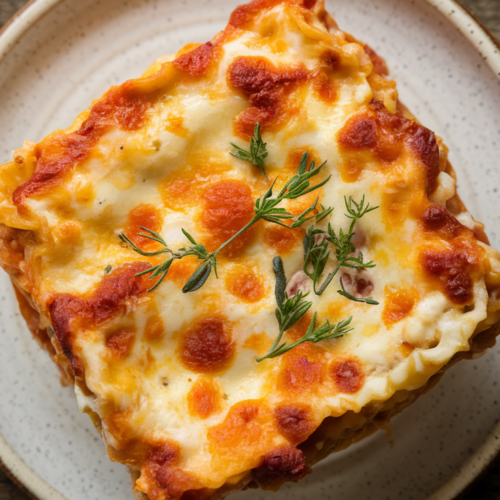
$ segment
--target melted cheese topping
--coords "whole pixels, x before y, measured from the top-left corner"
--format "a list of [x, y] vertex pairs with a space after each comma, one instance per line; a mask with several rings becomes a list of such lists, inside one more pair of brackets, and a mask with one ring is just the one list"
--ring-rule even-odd
[[[55, 330], [54, 344], [71, 365], [81, 409], [98, 414], [110, 457], [141, 469], [137, 489], [156, 499], [177, 498], [186, 490], [215, 489], [260, 466], [253, 478], [266, 484], [262, 468], [292, 480], [304, 471], [303, 454], [294, 447], [308, 437], [326, 417], [359, 411], [369, 403], [387, 401], [396, 391], [419, 389], [459, 351], [468, 350], [472, 335], [497, 321], [499, 305], [490, 291], [499, 285], [497, 253], [474, 236], [474, 222], [466, 210], [454, 217], [445, 208], [455, 194], [455, 180], [446, 171], [446, 150], [431, 133], [399, 108], [394, 83], [384, 78], [385, 66], [375, 53], [339, 30], [315, 2], [257, 0], [234, 12], [227, 29], [208, 44], [187, 46], [174, 58], [165, 58], [154, 64], [142, 78], [112, 89], [78, 117], [71, 129], [55, 132], [36, 145], [27, 143], [2, 170], [0, 220], [7, 226], [31, 231], [25, 251], [23, 288], [30, 293], [45, 322]], [[365, 198], [381, 208], [363, 217], [356, 225], [356, 248], [378, 266], [359, 272], [341, 271], [322, 296], [309, 294], [319, 321], [337, 322], [352, 315], [354, 330], [343, 338], [300, 346], [282, 356], [256, 364], [255, 358], [267, 351], [277, 335], [272, 258], [281, 254], [288, 278], [302, 269], [304, 231], [259, 222], [219, 255], [219, 280], [212, 274], [203, 289], [183, 295], [181, 289], [200, 261], [192, 257], [174, 262], [164, 282], [149, 294], [150, 280], [134, 275], [166, 257], [145, 258], [121, 243], [117, 235], [123, 231], [144, 250], [158, 250], [157, 244], [137, 235], [141, 225], [156, 230], [174, 250], [187, 244], [182, 227], [212, 251], [252, 219], [254, 202], [271, 184], [255, 166], [229, 155], [231, 141], [245, 148], [257, 120], [268, 146], [267, 173], [280, 186], [294, 174], [304, 151], [317, 161], [328, 160], [318, 180], [333, 176], [321, 190], [288, 203], [287, 208], [297, 215], [319, 195], [322, 205], [336, 207], [329, 220], [333, 227], [347, 229], [349, 221], [344, 214], [344, 197]], [[341, 275], [351, 294], [374, 296], [380, 306], [352, 302], [337, 294]], [[309, 314], [284, 336], [289, 342], [303, 335], [311, 318]], [[279, 472], [268, 459], [270, 455], [281, 459]]]

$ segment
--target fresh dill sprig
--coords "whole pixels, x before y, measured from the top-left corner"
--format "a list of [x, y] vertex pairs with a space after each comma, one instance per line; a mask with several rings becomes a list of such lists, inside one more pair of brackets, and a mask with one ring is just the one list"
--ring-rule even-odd
[[236, 149], [236, 152], [230, 152], [230, 154], [242, 160], [251, 162], [254, 165], [259, 167], [264, 175], [267, 176], [264, 165], [264, 159], [268, 156], [267, 143], [263, 142], [260, 131], [260, 124], [257, 122], [254, 129], [254, 135], [250, 141], [250, 151], [245, 150], [233, 143], [229, 143]]
[[273, 260], [273, 268], [276, 279], [275, 293], [277, 302], [276, 315], [279, 327], [279, 333], [273, 344], [267, 353], [263, 356], [257, 358], [257, 362], [276, 357], [285, 353], [304, 342], [310, 342], [315, 343], [323, 340], [342, 337], [353, 329], [348, 327], [353, 317], [335, 324], [330, 324], [328, 320], [316, 329], [315, 325], [317, 313], [314, 313], [313, 317], [304, 336], [291, 344], [280, 343], [285, 331], [292, 327], [310, 308], [312, 303], [304, 299], [310, 294], [302, 294], [301, 289], [293, 297], [288, 297], [285, 291], [286, 285], [286, 280], [282, 260], [278, 255]]
[[[304, 248], [305, 254], [303, 270], [313, 280], [313, 290], [318, 295], [322, 294], [342, 267], [348, 267], [356, 269], [375, 268], [373, 261], [364, 262], [362, 253], [360, 251], [357, 257], [351, 256], [355, 251], [355, 247], [351, 240], [355, 234], [354, 229], [356, 222], [368, 213], [379, 207], [370, 207], [369, 203], [365, 205], [365, 194], [359, 203], [355, 202], [352, 197], [344, 198], [347, 213], [344, 215], [352, 221], [346, 234], [341, 228], [336, 234], [330, 223], [327, 231], [316, 229], [313, 224], [309, 227], [304, 240]], [[332, 244], [335, 248], [335, 257], [337, 264], [333, 271], [328, 274], [321, 285], [318, 285], [329, 258], [330, 250], [328, 243]], [[379, 304], [371, 298], [366, 300], [356, 299], [357, 302], [363, 302], [371, 304]], [[351, 295], [346, 292], [341, 284], [343, 290], [338, 293], [353, 300]], [[313, 269], [311, 273], [309, 269], [311, 263]]]
[[[317, 215], [308, 216], [311, 212], [316, 211], [318, 199], [298, 216], [294, 216], [284, 208], [277, 206], [286, 199], [296, 199], [320, 188], [330, 180], [331, 176], [317, 184], [310, 186], [310, 178], [318, 174], [326, 162], [316, 167], [314, 160], [307, 169], [307, 160], [308, 154], [307, 151], [302, 157], [296, 174], [288, 180], [276, 196], [273, 196], [273, 189], [276, 179], [265, 194], [255, 202], [253, 218], [240, 230], [213, 252], [209, 253], [203, 245], [196, 243], [193, 237], [183, 229], [184, 234], [193, 245], [174, 251], [169, 248], [167, 244], [159, 234], [149, 229], [140, 227], [150, 234], [140, 233], [140, 235], [161, 244], [164, 248], [154, 252], [147, 252], [140, 249], [123, 233], [118, 236], [135, 251], [141, 255], [148, 256], [154, 256], [165, 253], [170, 253], [171, 257], [164, 262], [135, 275], [151, 274], [150, 279], [159, 279], [149, 291], [155, 289], [165, 278], [173, 261], [190, 255], [194, 255], [203, 261], [186, 283], [182, 290], [185, 293], [197, 290], [206, 282], [213, 268], [217, 277], [217, 256], [219, 252], [260, 219], [292, 229], [300, 226], [308, 221], [320, 219], [331, 213], [331, 209], [325, 209], [320, 204], [321, 210]], [[292, 224], [287, 224], [283, 221], [288, 221]]]

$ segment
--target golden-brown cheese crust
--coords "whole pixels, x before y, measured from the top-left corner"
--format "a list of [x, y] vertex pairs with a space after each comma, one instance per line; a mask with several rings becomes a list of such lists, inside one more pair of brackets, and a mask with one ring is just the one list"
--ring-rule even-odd
[[[206, 44], [190, 44], [172, 58], [159, 59], [142, 77], [112, 88], [80, 115], [68, 130], [54, 132], [38, 144], [26, 143], [0, 171], [0, 262], [17, 286], [21, 309], [35, 335], [73, 380], [81, 409], [89, 414], [103, 436], [110, 457], [130, 467], [135, 497], [155, 500], [220, 498], [245, 487], [278, 488], [283, 482], [301, 480], [319, 460], [384, 426], [390, 418], [435, 384], [445, 369], [462, 357], [478, 355], [493, 344], [500, 315], [500, 258], [489, 245], [482, 224], [473, 220], [455, 191], [455, 176], [442, 141], [420, 123], [398, 101], [395, 83], [387, 78], [387, 65], [373, 50], [340, 30], [318, 0], [256, 0], [235, 10], [226, 29]], [[333, 177], [318, 193], [324, 206], [336, 206], [330, 220], [334, 227], [347, 227], [342, 207], [344, 196], [367, 200], [381, 207], [357, 223], [355, 244], [377, 268], [341, 274], [344, 286], [358, 297], [374, 296], [380, 306], [351, 302], [337, 294], [338, 280], [320, 296], [310, 296], [320, 321], [337, 321], [352, 315], [354, 331], [340, 340], [303, 344], [280, 357], [257, 364], [254, 359], [267, 351], [277, 333], [272, 256], [282, 255], [288, 277], [302, 269], [304, 228], [288, 229], [260, 221], [234, 241], [218, 256], [219, 281], [212, 275], [201, 291], [183, 295], [181, 289], [200, 262], [194, 256], [173, 262], [165, 281], [151, 293], [149, 277], [135, 275], [163, 261], [163, 256], [145, 258], [123, 245], [117, 236], [122, 231], [143, 250], [158, 251], [157, 244], [137, 234], [143, 226], [159, 232], [174, 249], [185, 246], [184, 227], [212, 252], [252, 219], [254, 202], [277, 176], [277, 189], [293, 174], [304, 151], [318, 163], [329, 160], [318, 180]], [[245, 145], [258, 121], [270, 153], [266, 161], [267, 179], [256, 167], [229, 156], [230, 142]], [[316, 192], [287, 204], [288, 210], [297, 216], [315, 200]], [[308, 314], [285, 334], [290, 342], [303, 336], [312, 316]], [[45, 331], [54, 331], [50, 345]]]

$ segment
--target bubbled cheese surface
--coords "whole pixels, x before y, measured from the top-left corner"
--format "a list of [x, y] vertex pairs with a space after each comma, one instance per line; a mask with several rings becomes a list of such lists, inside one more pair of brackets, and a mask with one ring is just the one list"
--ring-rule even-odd
[[[396, 86], [379, 74], [363, 46], [331, 25], [326, 28], [319, 4], [311, 10], [293, 2], [260, 2], [254, 10], [241, 11], [210, 45], [185, 47], [176, 57], [158, 61], [141, 80], [129, 82], [94, 103], [69, 130], [53, 134], [36, 147], [24, 149], [26, 177], [67, 156], [71, 157], [49, 181], [42, 179], [33, 190], [13, 194], [18, 218], [11, 225], [32, 230], [35, 238], [27, 257], [34, 303], [56, 331], [60, 346], [88, 391], [78, 390], [80, 404], [101, 416], [103, 436], [113, 457], [143, 469], [137, 488], [161, 499], [168, 481], [181, 489], [218, 488], [229, 479], [261, 465], [263, 456], [284, 445], [301, 443], [327, 416], [338, 416], [390, 398], [397, 390], [419, 388], [458, 352], [468, 349], [470, 336], [487, 316], [488, 294], [483, 277], [490, 271], [485, 247], [468, 228], [447, 219], [444, 230], [428, 210], [445, 217], [439, 210], [454, 193], [452, 179], [444, 173], [432, 177], [433, 134], [398, 112]], [[327, 162], [314, 184], [331, 175], [330, 181], [318, 191], [283, 205], [297, 215], [319, 197], [322, 205], [336, 209], [319, 227], [349, 228], [343, 197], [363, 198], [378, 209], [364, 216], [356, 225], [356, 247], [377, 266], [359, 273], [341, 270], [322, 296], [308, 295], [319, 322], [336, 322], [352, 316], [352, 331], [343, 338], [302, 345], [282, 356], [257, 363], [255, 358], [266, 353], [278, 333], [272, 258], [281, 255], [288, 279], [303, 268], [303, 231], [260, 222], [218, 256], [218, 280], [213, 273], [201, 290], [185, 294], [180, 290], [199, 263], [194, 256], [175, 262], [162, 284], [152, 292], [145, 291], [154, 283], [133, 275], [168, 256], [143, 257], [122, 243], [117, 235], [124, 232], [144, 250], [158, 250], [155, 244], [137, 235], [141, 226], [156, 230], [174, 250], [188, 244], [182, 228], [212, 251], [252, 218], [254, 202], [277, 177], [277, 189], [294, 174], [303, 152], [318, 163]], [[247, 149], [254, 122], [259, 120], [269, 153], [265, 161], [268, 180], [257, 167], [229, 155], [231, 141]], [[182, 479], [159, 479], [148, 464], [147, 451], [167, 444], [178, 451], [175, 466]], [[355, 293], [371, 295], [380, 305], [353, 302], [337, 294], [343, 272]], [[308, 315], [283, 337], [288, 343], [303, 335], [312, 315]], [[301, 409], [301, 428], [284, 425], [287, 408]], [[445, 152], [442, 146], [437, 168], [444, 170]], [[397, 115], [404, 123], [386, 122]], [[438, 203], [429, 202], [431, 188]], [[68, 146], [67, 137], [79, 137]]]

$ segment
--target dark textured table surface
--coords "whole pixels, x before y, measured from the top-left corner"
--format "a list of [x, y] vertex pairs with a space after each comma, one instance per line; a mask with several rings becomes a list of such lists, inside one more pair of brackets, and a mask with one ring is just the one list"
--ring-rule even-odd
[[[500, 500], [500, 456], [494, 465], [487, 471], [461, 496], [461, 500]], [[459, 0], [465, 6], [500, 40], [500, 0]], [[0, 500], [29, 500], [29, 496], [23, 492], [0, 470]], [[10, 19], [14, 15], [16, 11], [27, 3], [27, 0], [0, 0], [0, 27]]]

